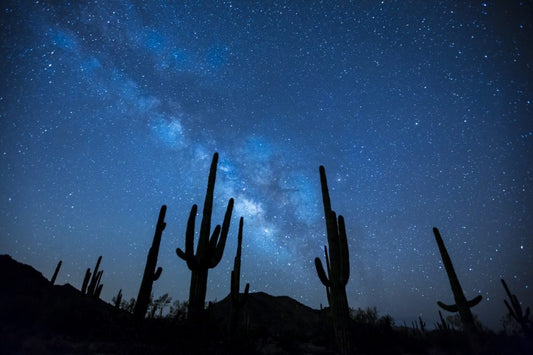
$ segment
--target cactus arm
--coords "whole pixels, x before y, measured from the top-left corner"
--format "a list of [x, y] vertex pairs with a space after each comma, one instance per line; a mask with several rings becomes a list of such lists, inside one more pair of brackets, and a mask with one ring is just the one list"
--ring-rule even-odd
[[218, 264], [222, 258], [226, 243], [230, 225], [231, 219], [234, 203], [234, 199], [230, 198], [228, 202], [223, 222], [220, 234], [220, 237], [216, 247], [216, 264]]
[[339, 215], [338, 219], [339, 231], [339, 243], [340, 265], [340, 274], [341, 278], [340, 282], [346, 285], [349, 279], [350, 272], [349, 259], [349, 250], [348, 246], [346, 230], [343, 216]]
[[324, 245], [324, 250], [326, 265], [327, 275], [330, 275], [331, 273], [331, 271], [329, 259], [328, 250], [326, 245]]
[[473, 299], [467, 302], [468, 307], [471, 308], [475, 306], [481, 302], [482, 298], [482, 297], [480, 294]]
[[439, 301], [436, 303], [443, 309], [449, 312], [457, 312], [459, 311], [458, 306], [454, 304], [455, 305], [448, 305], [443, 303]]
[[185, 252], [179, 248], [176, 249], [176, 254], [187, 263], [187, 265], [191, 270], [195, 270], [199, 268], [199, 264], [197, 259], [194, 254], [194, 233], [195, 223], [197, 211], [197, 206], [198, 205], [194, 204], [191, 209], [188, 220], [187, 225], [185, 239]]
[[162, 273], [162, 267], [158, 267], [156, 271], [153, 276], [153, 281], [157, 281], [161, 275]]
[[216, 225], [209, 240], [209, 249], [211, 252], [216, 251], [217, 243], [219, 239], [220, 235], [221, 227], [220, 225]]
[[331, 282], [325, 272], [321, 261], [319, 257], [315, 258], [315, 267], [317, 271], [318, 276], [323, 285], [327, 287], [327, 288], [331, 287]]
[[99, 284], [101, 285], [98, 285], [95, 291], [94, 296], [94, 297], [99, 298], [102, 290], [103, 288], [103, 284]]
[[207, 190], [203, 208], [201, 225], [200, 230], [196, 256], [203, 255], [208, 247], [209, 243], [209, 237], [211, 226], [211, 220], [213, 204], [214, 194], [214, 190], [216, 178], [216, 172], [218, 160], [218, 153], [214, 153], [214, 154], [210, 168], [210, 173], [209, 173]]
[[91, 270], [89, 267], [86, 271], [82, 285], [82, 286], [81, 290], [82, 294], [86, 294], [89, 282], [91, 275]]

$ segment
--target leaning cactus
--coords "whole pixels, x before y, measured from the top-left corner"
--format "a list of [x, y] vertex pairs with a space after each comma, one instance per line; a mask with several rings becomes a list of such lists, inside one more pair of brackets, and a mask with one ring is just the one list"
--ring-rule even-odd
[[50, 282], [51, 282], [52, 286], [55, 283], [56, 279], [62, 264], [62, 261], [60, 260], [57, 265], [53, 275]]
[[152, 245], [148, 253], [146, 265], [133, 314], [138, 319], [143, 319], [147, 311], [152, 291], [153, 282], [159, 278], [162, 272], [162, 268], [160, 267], [156, 268], [162, 233], [166, 226], [164, 220], [167, 208], [166, 205], [162, 205], [157, 223]]
[[531, 328], [532, 322], [529, 317], [530, 317], [530, 309], [531, 308], [527, 307], [525, 313], [523, 311], [520, 303], [516, 295], [511, 293], [504, 279], [501, 279], [502, 284], [509, 298], [510, 304], [506, 299], [504, 302], [510, 314], [522, 328], [525, 334], [529, 334], [532, 330]]
[[206, 197], [205, 198], [196, 254], [194, 254], [194, 246], [195, 220], [197, 212], [197, 204], [192, 206], [187, 225], [185, 241], [185, 252], [179, 248], [176, 250], [177, 256], [186, 261], [188, 267], [191, 271], [191, 279], [188, 310], [188, 317], [191, 319], [197, 319], [203, 313], [205, 301], [208, 275], [208, 269], [216, 267], [222, 258], [230, 225], [231, 216], [233, 208], [234, 200], [231, 198], [228, 203], [222, 226], [217, 225], [211, 235], [210, 231], [216, 173], [218, 158], [218, 153], [215, 153], [212, 160], [208, 181]]
[[327, 249], [325, 249], [327, 272], [325, 271], [319, 258], [315, 258], [315, 264], [318, 276], [322, 283], [326, 288], [334, 325], [335, 334], [337, 345], [341, 354], [348, 354], [350, 350], [349, 323], [349, 310], [345, 287], [349, 279], [350, 270], [348, 245], [344, 219], [341, 215], [337, 217], [335, 212], [331, 209], [331, 205], [327, 183], [326, 173], [324, 167], [320, 166], [319, 170], [320, 174], [323, 203], [324, 207], [327, 231], [327, 236], [329, 248], [329, 259]]
[[466, 332], [471, 333], [476, 332], [476, 327], [473, 316], [470, 309], [476, 305], [482, 300], [482, 296], [480, 295], [469, 301], [467, 301], [454, 269], [453, 265], [438, 229], [436, 228], [432, 228], [434, 233], [443, 262], [446, 271], [448, 275], [449, 281], [453, 292], [455, 303], [454, 305], [447, 305], [439, 301], [437, 302], [440, 307], [449, 312], [459, 312], [462, 324]]
[[238, 239], [237, 250], [236, 255], [234, 261], [234, 266], [231, 272], [231, 286], [230, 293], [232, 304], [231, 310], [230, 325], [230, 332], [232, 336], [234, 336], [237, 325], [239, 318], [241, 309], [246, 302], [248, 297], [249, 289], [249, 283], [247, 283], [245, 287], [244, 294], [240, 294], [240, 278], [241, 260], [241, 256], [243, 232], [243, 217], [241, 217], [239, 222]]

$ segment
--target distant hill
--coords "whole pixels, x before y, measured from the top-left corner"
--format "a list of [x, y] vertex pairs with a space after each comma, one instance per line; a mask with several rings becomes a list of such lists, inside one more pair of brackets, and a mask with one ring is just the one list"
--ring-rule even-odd
[[[141, 353], [155, 351], [174, 353], [197, 353], [196, 334], [188, 334], [184, 324], [170, 320], [147, 320], [141, 324], [136, 323], [130, 314], [103, 301], [83, 294], [71, 285], [53, 285], [39, 272], [29, 265], [21, 264], [7, 255], [0, 255], [0, 276], [3, 281], [0, 290], [0, 353], [42, 353], [83, 352], [87, 350], [107, 352]], [[255, 338], [260, 337], [266, 340], [258, 345], [273, 350], [278, 348], [271, 339], [282, 338], [294, 344], [297, 338], [303, 345], [304, 352], [331, 353], [324, 348], [304, 343], [308, 339], [313, 339], [322, 328], [320, 311], [314, 310], [286, 296], [276, 297], [260, 292], [250, 294], [247, 304], [243, 309], [243, 316]], [[202, 342], [200, 348], [211, 353], [209, 344], [226, 338], [225, 332], [228, 326], [231, 303], [229, 296], [223, 300], [210, 306], [208, 313], [212, 324], [209, 329], [217, 332], [215, 337]], [[253, 348], [257, 344], [248, 344]]]
[[[166, 318], [147, 319], [140, 322], [133, 319], [132, 315], [101, 300], [84, 294], [70, 285], [53, 285], [39, 272], [30, 266], [17, 262], [7, 255], [0, 255], [0, 354], [56, 354], [67, 353], [144, 354], [334, 354], [333, 333], [327, 310], [315, 310], [285, 296], [272, 296], [262, 292], [249, 294], [247, 301], [242, 309], [239, 326], [235, 332], [229, 333], [229, 322], [231, 311], [231, 301], [229, 296], [221, 301], [209, 305], [205, 319], [199, 324], [191, 324], [185, 320]], [[469, 343], [462, 333], [455, 331], [431, 331], [421, 332], [415, 329], [393, 326], [390, 321], [383, 322], [379, 320], [371, 323], [353, 321], [351, 325], [355, 354], [467, 354], [471, 350], [465, 350]], [[483, 333], [474, 345], [478, 354], [520, 354], [533, 353], [533, 344], [522, 337]]]

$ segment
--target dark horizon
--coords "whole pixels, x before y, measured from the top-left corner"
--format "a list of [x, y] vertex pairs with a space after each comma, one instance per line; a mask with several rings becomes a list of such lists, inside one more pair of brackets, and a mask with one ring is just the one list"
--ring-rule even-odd
[[187, 218], [192, 204], [203, 205], [210, 160], [214, 151], [220, 152], [212, 225], [221, 223], [228, 198], [236, 198], [226, 249], [220, 265], [209, 272], [207, 300], [221, 299], [229, 293], [239, 217], [244, 216], [241, 286], [250, 282], [250, 291], [289, 296], [314, 308], [327, 304], [325, 291], [316, 274], [314, 257], [322, 257], [326, 241], [318, 166], [326, 166], [333, 210], [345, 216], [352, 272], [346, 289], [351, 308], [377, 307], [381, 315], [389, 314], [400, 324], [422, 317], [431, 328], [438, 318], [437, 301], [453, 304], [453, 297], [431, 228], [439, 227], [467, 298], [484, 297], [473, 310], [483, 324], [497, 331], [506, 312], [501, 277], [524, 304], [532, 306], [533, 246], [531, 242], [533, 196], [531, 163], [533, 131], [532, 110], [532, 5], [525, 2], [450, 4], [331, 2], [223, 2], [180, 3], [121, 1], [111, 3], [63, 4], [6, 2], [0, 17], [1, 35], [0, 152], [0, 252], [28, 264], [50, 278], [59, 259], [64, 261], [56, 283], [69, 283], [80, 289], [85, 271], [102, 254], [103, 299], [109, 301], [121, 288], [125, 299], [136, 297], [161, 204], [168, 207], [158, 264], [164, 271], [152, 290], [157, 297], [167, 292], [175, 301], [188, 299], [190, 272], [174, 250], [183, 247]]

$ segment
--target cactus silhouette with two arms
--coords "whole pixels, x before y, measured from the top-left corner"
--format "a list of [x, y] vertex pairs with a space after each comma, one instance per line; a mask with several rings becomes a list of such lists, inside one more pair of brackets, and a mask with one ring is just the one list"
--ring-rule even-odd
[[439, 301], [437, 303], [440, 307], [449, 312], [459, 312], [459, 313], [465, 332], [472, 333], [477, 331], [473, 316], [470, 309], [479, 303], [482, 299], [481, 294], [469, 301], [466, 299], [449, 255], [439, 231], [437, 228], [433, 228], [433, 230], [436, 240], [450, 284], [454, 296], [455, 304], [449, 305], [443, 303]]
[[320, 166], [319, 170], [320, 174], [321, 186], [325, 216], [329, 251], [325, 246], [326, 268], [325, 272], [320, 258], [315, 258], [315, 265], [319, 279], [326, 288], [332, 316], [337, 345], [341, 354], [347, 354], [351, 351], [349, 331], [349, 310], [346, 292], [346, 286], [348, 282], [350, 273], [349, 254], [347, 238], [344, 219], [340, 214], [338, 217], [331, 207], [326, 175], [324, 166]]
[[194, 251], [195, 222], [197, 211], [197, 204], [192, 206], [187, 225], [185, 240], [185, 251], [179, 248], [176, 251], [177, 255], [186, 262], [188, 267], [191, 271], [191, 280], [189, 296], [188, 315], [188, 319], [198, 319], [204, 311], [204, 307], [207, 288], [208, 270], [217, 266], [223, 255], [229, 229], [234, 202], [233, 198], [229, 199], [222, 226], [217, 225], [211, 234], [211, 222], [218, 157], [218, 153], [214, 153], [211, 164], [206, 195], [203, 209], [202, 218], [196, 253]]

